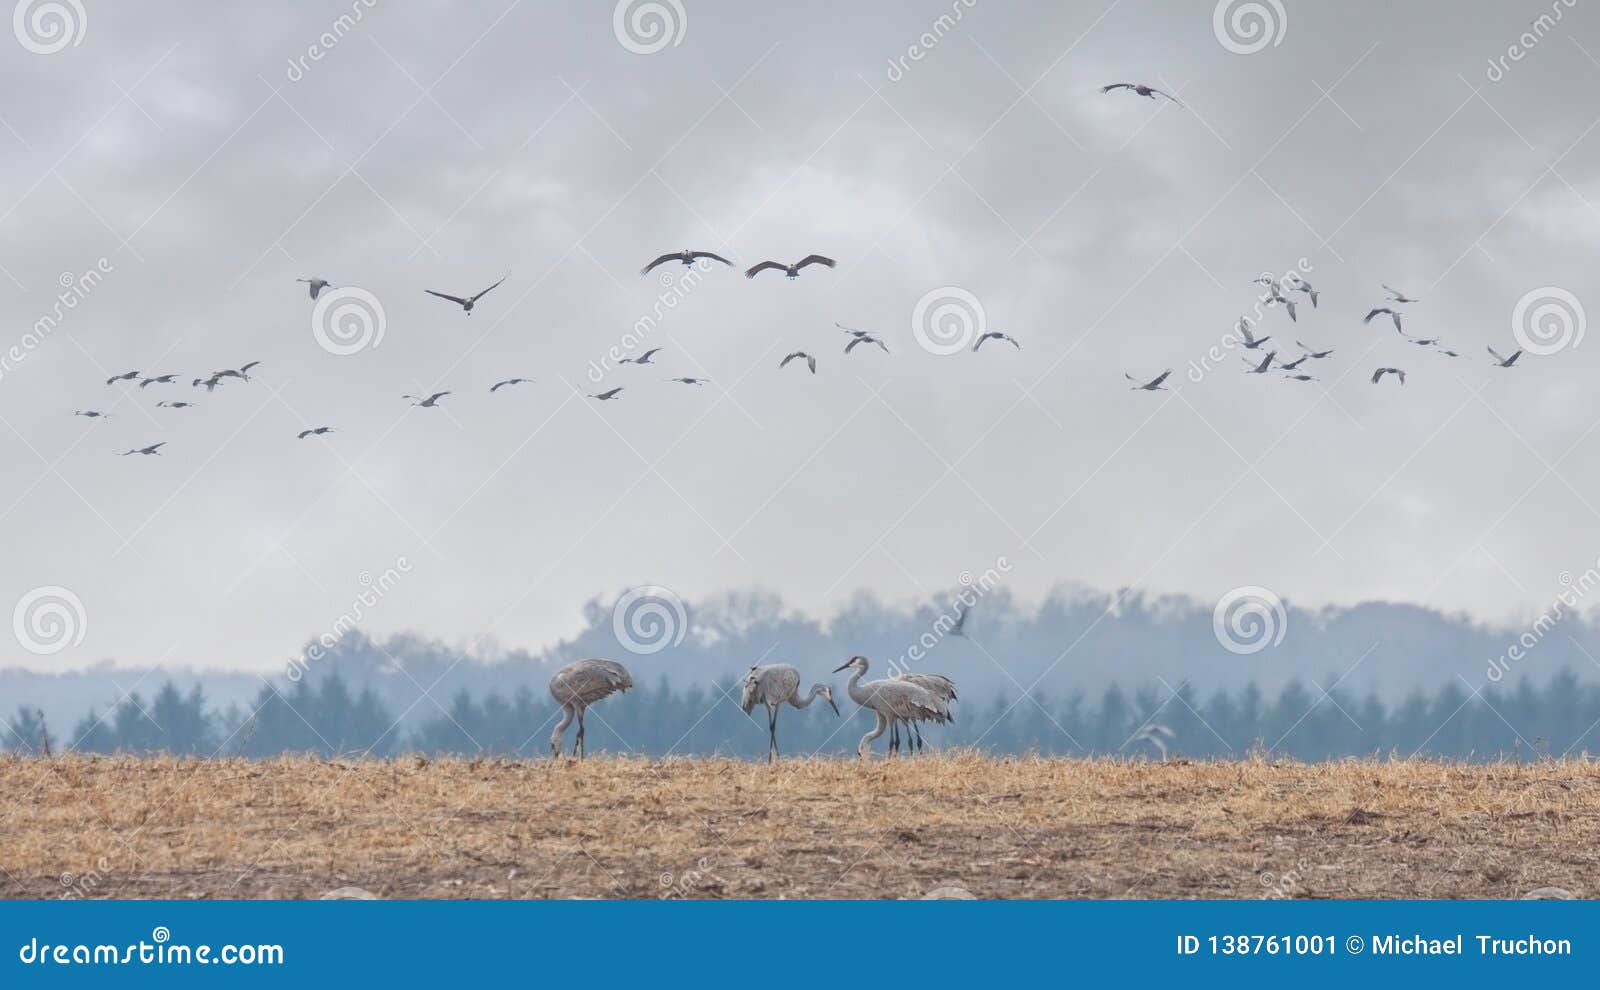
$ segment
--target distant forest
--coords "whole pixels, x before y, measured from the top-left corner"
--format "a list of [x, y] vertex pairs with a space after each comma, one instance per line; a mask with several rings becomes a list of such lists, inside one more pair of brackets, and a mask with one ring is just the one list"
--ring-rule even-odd
[[[1093, 700], [1079, 691], [1063, 697], [995, 695], [956, 702], [957, 722], [926, 732], [933, 746], [969, 746], [997, 754], [1118, 755], [1129, 757], [1240, 757], [1255, 751], [1310, 761], [1349, 756], [1425, 755], [1472, 760], [1526, 760], [1579, 754], [1600, 745], [1590, 733], [1600, 721], [1600, 690], [1563, 669], [1540, 688], [1525, 679], [1487, 699], [1450, 683], [1431, 696], [1416, 692], [1395, 706], [1335, 689], [1329, 694], [1295, 681], [1269, 699], [1253, 685], [1200, 697], [1191, 688], [1126, 690], [1114, 684]], [[474, 697], [463, 691], [409, 728], [371, 689], [354, 691], [336, 674], [322, 678], [315, 689], [302, 680], [286, 691], [264, 685], [248, 711], [235, 704], [215, 711], [198, 686], [185, 693], [169, 680], [146, 699], [136, 692], [108, 711], [89, 711], [70, 729], [47, 726], [35, 709], [24, 705], [6, 723], [7, 750], [28, 755], [65, 752], [267, 757], [288, 753], [384, 757], [410, 753], [528, 757], [548, 754], [550, 731], [559, 715], [549, 697], [526, 688]], [[605, 700], [588, 715], [588, 750], [661, 756], [713, 754], [753, 758], [765, 756], [764, 715], [748, 718], [739, 710], [737, 683], [730, 679], [702, 689], [673, 690], [665, 681]], [[843, 718], [820, 704], [780, 714], [779, 742], [786, 755], [849, 754], [873, 722], [839, 692]]]

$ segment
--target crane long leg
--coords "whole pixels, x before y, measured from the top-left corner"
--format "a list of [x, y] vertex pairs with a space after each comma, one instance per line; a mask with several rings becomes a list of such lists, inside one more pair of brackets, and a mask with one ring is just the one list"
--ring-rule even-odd
[[776, 723], [778, 710], [775, 705], [769, 708], [769, 762], [774, 762], [778, 756], [778, 752], [776, 740]]
[[584, 709], [580, 707], [577, 715], [578, 726], [575, 743], [575, 755], [581, 760], [586, 752], [585, 746]]
[[890, 755], [898, 753], [900, 743], [899, 732], [899, 719], [891, 720], [889, 750]]
[[913, 722], [912, 725], [916, 735], [916, 747], [919, 753], [924, 749], [924, 744], [920, 732], [920, 727], [918, 723]]

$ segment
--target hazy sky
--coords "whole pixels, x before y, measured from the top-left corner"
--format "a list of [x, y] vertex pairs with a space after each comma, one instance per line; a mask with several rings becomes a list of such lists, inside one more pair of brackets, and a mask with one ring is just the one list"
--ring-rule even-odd
[[[920, 601], [1008, 557], [1007, 587], [1025, 603], [1062, 584], [1188, 593], [1208, 602], [1237, 585], [1260, 585], [1302, 605], [1394, 598], [1499, 619], [1536, 610], [1600, 552], [1600, 342], [1493, 368], [1484, 347], [1510, 353], [1518, 300], [1553, 286], [1591, 305], [1600, 216], [1600, 21], [1582, 3], [1265, 3], [1266, 46], [1218, 34], [1211, 3], [665, 3], [665, 47], [618, 34], [610, 3], [82, 3], [67, 37], [0, 43], [0, 299], [9, 354], [0, 370], [2, 608], [45, 586], [70, 589], [87, 617], [81, 643], [37, 657], [7, 638], [0, 660], [48, 669], [97, 661], [277, 668], [403, 556], [410, 570], [362, 620], [365, 628], [537, 649], [578, 627], [584, 601], [655, 583], [690, 598], [756, 585], [827, 616], [864, 588], [889, 601]], [[1321, 305], [1268, 309], [1257, 332], [1335, 350], [1307, 383], [1246, 374], [1237, 352], [1190, 376], [1257, 299], [1251, 278], [1306, 260]], [[318, 345], [305, 275], [369, 291], [384, 309], [382, 342], [345, 357]], [[667, 307], [645, 261], [683, 246], [718, 251], [744, 265], [820, 252], [840, 261], [791, 281], [716, 268]], [[972, 295], [987, 326], [1018, 338], [947, 356], [927, 352], [912, 331], [920, 299], [947, 286]], [[1461, 352], [1454, 360], [1360, 317], [1384, 300], [1383, 281], [1414, 295], [1405, 328]], [[658, 307], [656, 366], [588, 372]], [[864, 347], [845, 357], [834, 321], [880, 330], [893, 354]], [[62, 283], [100, 266], [104, 276], [51, 327]], [[206, 394], [188, 380], [254, 359], [257, 375]], [[1186, 108], [1097, 87], [1139, 80], [1176, 91]], [[421, 290], [473, 293], [510, 271], [471, 316]], [[179, 374], [181, 384], [106, 387], [105, 378], [129, 370]], [[1134, 392], [1123, 378], [1169, 369], [1172, 392]], [[409, 409], [401, 393], [451, 389], [441, 409]], [[777, 360], [802, 347], [820, 359], [816, 376]], [[1367, 382], [1378, 366], [1405, 368], [1407, 381]], [[490, 383], [517, 374], [538, 382], [489, 394]], [[584, 394], [621, 385], [622, 399], [600, 404]], [[678, 374], [711, 378], [703, 389], [663, 381]], [[161, 457], [116, 456], [164, 440]]]

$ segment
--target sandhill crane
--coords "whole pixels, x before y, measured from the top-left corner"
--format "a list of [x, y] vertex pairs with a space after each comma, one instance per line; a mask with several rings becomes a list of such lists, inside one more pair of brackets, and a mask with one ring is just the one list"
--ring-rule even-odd
[[137, 379], [141, 376], [142, 372], [135, 370], [111, 377], [106, 380], [106, 385], [111, 385], [118, 381], [129, 381]]
[[1389, 300], [1400, 304], [1413, 303], [1420, 301], [1420, 300], [1408, 297], [1402, 292], [1386, 284], [1381, 285], [1389, 294]]
[[[907, 682], [922, 688], [944, 702], [947, 710], [950, 702], [958, 700], [955, 685], [952, 679], [942, 674], [903, 673], [895, 674], [894, 679]], [[914, 749], [919, 752], [924, 748], [919, 726], [920, 719], [907, 720], [907, 750], [913, 750], [912, 733], [915, 733]], [[954, 722], [954, 714], [949, 714], [949, 721]], [[966, 614], [963, 610], [962, 617], [963, 622]]]
[[712, 252], [685, 249], [681, 252], [664, 254], [648, 264], [641, 270], [640, 275], [646, 275], [657, 267], [671, 261], [679, 261], [685, 266], [691, 266], [697, 259], [706, 258], [731, 266], [732, 262], [725, 258]]
[[164, 400], [157, 403], [158, 408], [184, 409], [193, 407], [196, 404], [185, 401], [166, 401]]
[[1267, 305], [1283, 305], [1286, 309], [1289, 316], [1292, 322], [1297, 322], [1297, 314], [1296, 305], [1294, 301], [1282, 295], [1275, 286], [1270, 295], [1265, 301]]
[[1333, 349], [1318, 351], [1297, 340], [1296, 344], [1307, 352], [1307, 356], [1315, 360], [1325, 359], [1333, 354]]
[[667, 380], [673, 382], [688, 385], [702, 385], [708, 382], [710, 379], [691, 377], [675, 377]]
[[1512, 367], [1520, 357], [1523, 352], [1520, 350], [1515, 351], [1508, 357], [1503, 356], [1496, 352], [1494, 348], [1488, 346], [1487, 350], [1491, 355], [1495, 364], [1499, 367], [1506, 368]]
[[311, 436], [319, 436], [334, 432], [335, 428], [324, 426], [303, 430], [297, 434], [297, 438], [302, 440]]
[[1115, 83], [1102, 86], [1099, 92], [1106, 94], [1119, 89], [1126, 89], [1142, 97], [1153, 99], [1157, 96], [1163, 97], [1180, 106], [1184, 106], [1176, 97], [1160, 89], [1143, 84], [1133, 83]]
[[249, 371], [261, 363], [260, 361], [252, 361], [243, 365], [238, 369], [226, 369], [213, 372], [213, 377], [220, 379], [226, 377], [235, 377], [247, 382], [252, 380], [249, 375]]
[[424, 397], [408, 394], [401, 396], [403, 398], [411, 400], [411, 405], [424, 408], [433, 408], [438, 406], [439, 400], [452, 393], [449, 391], [439, 391], [431, 394], [424, 398]]
[[779, 367], [782, 368], [787, 365], [790, 361], [797, 359], [801, 359], [805, 360], [812, 374], [816, 373], [816, 358], [803, 351], [797, 351], [789, 354], [780, 361]]
[[107, 416], [106, 413], [96, 410], [79, 410], [74, 412], [73, 415], [88, 418], [102, 418]]
[[1288, 362], [1280, 362], [1278, 366], [1279, 370], [1290, 372], [1298, 370], [1299, 366], [1311, 358], [1311, 354], [1307, 353], [1292, 361]]
[[615, 400], [623, 389], [622, 387], [616, 387], [600, 393], [594, 394], [590, 394], [589, 397], [602, 401]]
[[328, 281], [319, 277], [314, 277], [310, 278], [298, 278], [296, 281], [308, 284], [310, 298], [315, 301], [323, 289], [331, 287], [331, 283]]
[[1248, 349], [1256, 349], [1272, 339], [1271, 335], [1259, 337], [1254, 337], [1250, 331], [1248, 321], [1241, 320], [1236, 329], [1240, 336], [1240, 342]]
[[507, 379], [496, 382], [490, 388], [491, 393], [498, 391], [500, 388], [519, 384], [530, 383], [534, 383], [533, 379], [517, 377]]
[[652, 348], [633, 358], [623, 358], [619, 359], [618, 363], [632, 363], [642, 365], [650, 364], [655, 354], [661, 352], [661, 347]]
[[784, 271], [790, 280], [797, 278], [801, 270], [810, 265], [821, 264], [831, 269], [837, 264], [834, 260], [818, 254], [812, 254], [792, 264], [785, 264], [774, 261], [764, 261], [746, 270], [745, 274], [747, 278], [752, 278], [757, 274], [765, 270], [775, 270]]
[[549, 691], [563, 711], [563, 718], [552, 732], [551, 741], [552, 758], [559, 755], [565, 732], [575, 717], [578, 725], [573, 754], [581, 759], [584, 754], [584, 715], [587, 707], [617, 692], [625, 692], [633, 686], [631, 675], [621, 664], [611, 660], [590, 658], [579, 660], [562, 668], [549, 681]]
[[140, 455], [159, 455], [161, 447], [165, 445], [165, 441], [144, 447], [131, 449], [118, 456]]
[[1135, 390], [1144, 390], [1148, 391], [1167, 390], [1163, 383], [1172, 373], [1170, 369], [1165, 371], [1155, 378], [1147, 382], [1141, 383], [1125, 371], [1125, 378], [1135, 383], [1131, 388]]
[[956, 608], [957, 614], [956, 619], [949, 631], [950, 635], [966, 638], [965, 625], [971, 610], [971, 605], [963, 601], [958, 603]]
[[141, 379], [139, 385], [141, 389], [147, 387], [152, 384], [170, 384], [174, 382], [177, 376], [174, 374], [164, 374], [157, 376], [149, 377]]
[[1375, 307], [1365, 316], [1363, 322], [1369, 324], [1377, 316], [1383, 314], [1387, 314], [1391, 316], [1395, 328], [1397, 332], [1404, 333], [1402, 326], [1402, 318], [1401, 313], [1388, 307]]
[[221, 383], [221, 375], [214, 375], [209, 378], [197, 378], [192, 381], [192, 387], [205, 387], [208, 392], [214, 391]]
[[1276, 356], [1276, 352], [1270, 350], [1259, 364], [1252, 364], [1248, 360], [1244, 361], [1248, 369], [1247, 373], [1256, 374], [1265, 374], [1270, 368]]
[[1313, 308], [1317, 308], [1320, 293], [1314, 289], [1311, 283], [1296, 275], [1291, 275], [1289, 280], [1291, 289], [1303, 292], [1308, 295], [1313, 306]]
[[[854, 673], [848, 683], [848, 695], [860, 706], [873, 711], [876, 717], [875, 727], [858, 742], [858, 755], [864, 758], [870, 753], [871, 742], [900, 721], [912, 719], [942, 723], [951, 721], [947, 704], [930, 692], [907, 681], [884, 679], [872, 681], [862, 686], [860, 682], [870, 666], [866, 657], [855, 656], [834, 671], [853, 669]], [[890, 752], [898, 750], [898, 732], [891, 735]]]
[[1016, 339], [1005, 333], [994, 331], [990, 331], [982, 334], [978, 337], [972, 349], [974, 352], [978, 351], [984, 341], [993, 339], [998, 340], [1002, 340], [1011, 343], [1016, 349], [1020, 350], [1020, 344]]
[[1405, 385], [1406, 374], [1403, 370], [1390, 367], [1381, 367], [1375, 370], [1370, 380], [1374, 384], [1379, 383], [1385, 374], [1393, 374], [1397, 376], [1401, 385]]
[[785, 702], [798, 709], [806, 708], [818, 697], [822, 697], [839, 714], [828, 685], [814, 683], [809, 693], [803, 699], [799, 695], [800, 674], [794, 666], [779, 663], [753, 666], [745, 677], [741, 697], [741, 708], [748, 715], [757, 704], [764, 704], [768, 710], [769, 746], [769, 763], [779, 756], [776, 740], [776, 725], [779, 708]]
[[508, 274], [489, 287], [469, 297], [460, 297], [432, 290], [424, 290], [428, 294], [457, 303], [461, 306], [466, 314], [470, 316], [477, 301], [504, 282], [508, 276]]
[[863, 344], [876, 345], [886, 353], [890, 352], [882, 339], [868, 333], [858, 333], [845, 346], [844, 353], [849, 354], [858, 346]]

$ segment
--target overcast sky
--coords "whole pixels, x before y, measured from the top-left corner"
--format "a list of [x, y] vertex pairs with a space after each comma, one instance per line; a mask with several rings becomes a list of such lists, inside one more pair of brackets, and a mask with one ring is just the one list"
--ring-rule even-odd
[[[1265, 3], [1266, 38], [1219, 37], [1210, 3], [665, 3], [666, 44], [618, 32], [609, 3], [83, 3], [66, 38], [37, 33], [0, 45], [0, 299], [9, 354], [0, 370], [2, 609], [47, 586], [69, 589], [87, 620], [61, 651], [38, 656], [7, 639], [0, 661], [50, 669], [99, 661], [275, 668], [350, 608], [366, 574], [409, 568], [361, 623], [373, 635], [408, 629], [456, 643], [538, 648], [579, 627], [583, 602], [653, 583], [692, 599], [757, 586], [824, 617], [865, 589], [890, 602], [923, 601], [1007, 557], [1006, 586], [1024, 603], [1065, 585], [1216, 597], [1239, 585], [1263, 586], [1302, 606], [1390, 598], [1500, 620], [1537, 610], [1600, 553], [1600, 343], [1571, 346], [1495, 368], [1484, 349], [1512, 352], [1518, 300], [1553, 287], [1591, 305], [1600, 216], [1600, 21], [1581, 3]], [[1251, 278], [1303, 260], [1321, 305], [1267, 309], [1257, 332], [1335, 350], [1307, 382], [1252, 375], [1222, 340], [1258, 297]], [[342, 357], [318, 344], [306, 276], [371, 292], [384, 310], [382, 342]], [[979, 301], [985, 325], [1021, 342], [937, 356], [912, 332], [919, 300], [951, 286]], [[643, 263], [682, 247], [716, 250], [741, 264], [826, 253], [839, 267], [748, 280], [719, 265], [677, 297]], [[658, 307], [656, 366], [588, 372]], [[1404, 307], [1406, 330], [1457, 350], [1456, 360], [1360, 318], [1384, 300], [1383, 281], [1422, 300]], [[105, 274], [46, 331], [63, 281], [99, 267]], [[204, 392], [190, 378], [255, 360], [254, 380]], [[844, 353], [835, 321], [880, 331], [889, 347]], [[130, 370], [179, 374], [180, 384], [106, 387], [105, 378]], [[510, 271], [469, 317], [423, 288], [470, 295]], [[1098, 86], [1143, 81], [1179, 94], [1183, 107]], [[1171, 392], [1136, 392], [1123, 380], [1172, 368]], [[441, 409], [409, 409], [401, 393], [449, 389]], [[1554, 11], [1527, 50], [1505, 57], [1537, 16]], [[800, 348], [818, 356], [817, 375], [778, 359]], [[1405, 368], [1406, 383], [1367, 381], [1379, 366]], [[538, 380], [490, 395], [489, 384], [514, 375]], [[1225, 350], [1214, 371], [1189, 372], [1215, 346]], [[621, 385], [622, 398], [601, 404], [585, 394]], [[164, 440], [161, 456], [116, 455]]]

